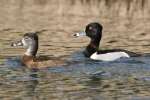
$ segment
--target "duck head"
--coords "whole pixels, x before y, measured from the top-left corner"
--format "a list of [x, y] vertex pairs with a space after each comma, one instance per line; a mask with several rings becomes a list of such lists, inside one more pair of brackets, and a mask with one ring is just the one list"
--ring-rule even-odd
[[38, 48], [38, 35], [35, 33], [25, 33], [23, 37], [20, 41], [14, 42], [10, 45], [14, 47], [17, 46], [22, 46], [27, 49], [25, 53], [25, 55], [30, 56], [36, 56], [36, 55]]
[[90, 56], [99, 49], [99, 46], [102, 35], [103, 26], [100, 24], [96, 22], [92, 23], [91, 23], [87, 25], [84, 32], [75, 33], [74, 35], [75, 37], [86, 36], [90, 38], [91, 40], [89, 44], [86, 48], [85, 53], [84, 51], [85, 56], [89, 57]]

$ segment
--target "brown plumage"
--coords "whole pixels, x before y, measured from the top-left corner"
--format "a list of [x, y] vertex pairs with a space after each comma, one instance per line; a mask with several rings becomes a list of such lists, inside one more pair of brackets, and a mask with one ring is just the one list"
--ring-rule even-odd
[[48, 58], [48, 59], [43, 57], [42, 60], [40, 57], [36, 57], [36, 55], [38, 48], [38, 35], [35, 33], [26, 33], [23, 37], [21, 41], [19, 41], [12, 43], [12, 46], [23, 46], [27, 49], [21, 60], [23, 64], [29, 68], [40, 69], [42, 68], [53, 67], [66, 65], [65, 61], [61, 59], [55, 58], [56, 59]]
[[66, 64], [64, 62], [66, 61], [59, 59], [53, 59], [45, 60], [41, 60], [35, 57], [31, 56], [24, 55], [22, 58], [22, 63], [29, 68], [39, 69], [49, 67], [53, 67], [62, 66]]

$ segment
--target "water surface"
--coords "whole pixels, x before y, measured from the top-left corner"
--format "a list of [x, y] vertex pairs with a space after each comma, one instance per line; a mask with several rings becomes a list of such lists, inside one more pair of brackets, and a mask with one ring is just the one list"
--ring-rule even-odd
[[[68, 100], [150, 100], [150, 56], [146, 54], [141, 57], [136, 57], [128, 59], [121, 59], [113, 62], [109, 62], [93, 61], [87, 58], [82, 55], [83, 48], [88, 44], [89, 40], [88, 38], [75, 38], [72, 36], [75, 32], [84, 30], [84, 26], [88, 23], [92, 21], [97, 21], [101, 22], [104, 26], [104, 31], [102, 42], [100, 47], [104, 49], [111, 48], [120, 48], [129, 50], [141, 53], [149, 53], [150, 48], [149, 37], [149, 27], [144, 25], [149, 25], [148, 20], [143, 21], [143, 19], [136, 21], [133, 24], [130, 20], [118, 21], [113, 21], [110, 19], [102, 19], [101, 21], [99, 17], [94, 17], [90, 16], [86, 17], [78, 16], [67, 16], [61, 17], [57, 16], [52, 19], [46, 19], [44, 16], [42, 22], [37, 18], [32, 22], [24, 22], [23, 26], [16, 26], [12, 27], [8, 26], [1, 29], [0, 38], [0, 99], [5, 100]], [[53, 57], [57, 57], [68, 60], [70, 64], [66, 66], [55, 67], [41, 70], [39, 71], [30, 70], [22, 65], [20, 62], [20, 58], [24, 51], [24, 48], [14, 48], [10, 47], [10, 43], [14, 40], [18, 40], [22, 37], [25, 32], [39, 31], [42, 30], [44, 31], [39, 34], [40, 44], [38, 55]], [[35, 25], [35, 20], [41, 24]], [[19, 23], [21, 24], [22, 19]], [[144, 21], [146, 23], [141, 23]]]

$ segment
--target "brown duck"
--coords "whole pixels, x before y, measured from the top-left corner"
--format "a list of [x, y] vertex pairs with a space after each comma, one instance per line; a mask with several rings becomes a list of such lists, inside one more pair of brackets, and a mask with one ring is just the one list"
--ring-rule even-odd
[[46, 60], [36, 57], [36, 56], [38, 49], [38, 35], [35, 33], [25, 33], [23, 37], [20, 41], [14, 42], [10, 45], [14, 47], [17, 46], [22, 46], [26, 48], [26, 51], [23, 56], [21, 60], [23, 64], [29, 68], [34, 69], [32, 68], [37, 69], [38, 69], [50, 67], [53, 67], [66, 65], [64, 60], [60, 59], [44, 59]]

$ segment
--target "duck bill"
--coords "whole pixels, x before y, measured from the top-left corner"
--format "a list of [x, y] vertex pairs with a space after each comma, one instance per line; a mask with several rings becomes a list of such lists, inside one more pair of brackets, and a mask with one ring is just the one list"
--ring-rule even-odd
[[16, 42], [11, 43], [11, 46], [14, 47], [19, 46], [23, 46], [23, 44], [21, 40]]
[[86, 36], [86, 33], [84, 32], [78, 32], [80, 33], [76, 33], [72, 36], [76, 37], [79, 37]]

